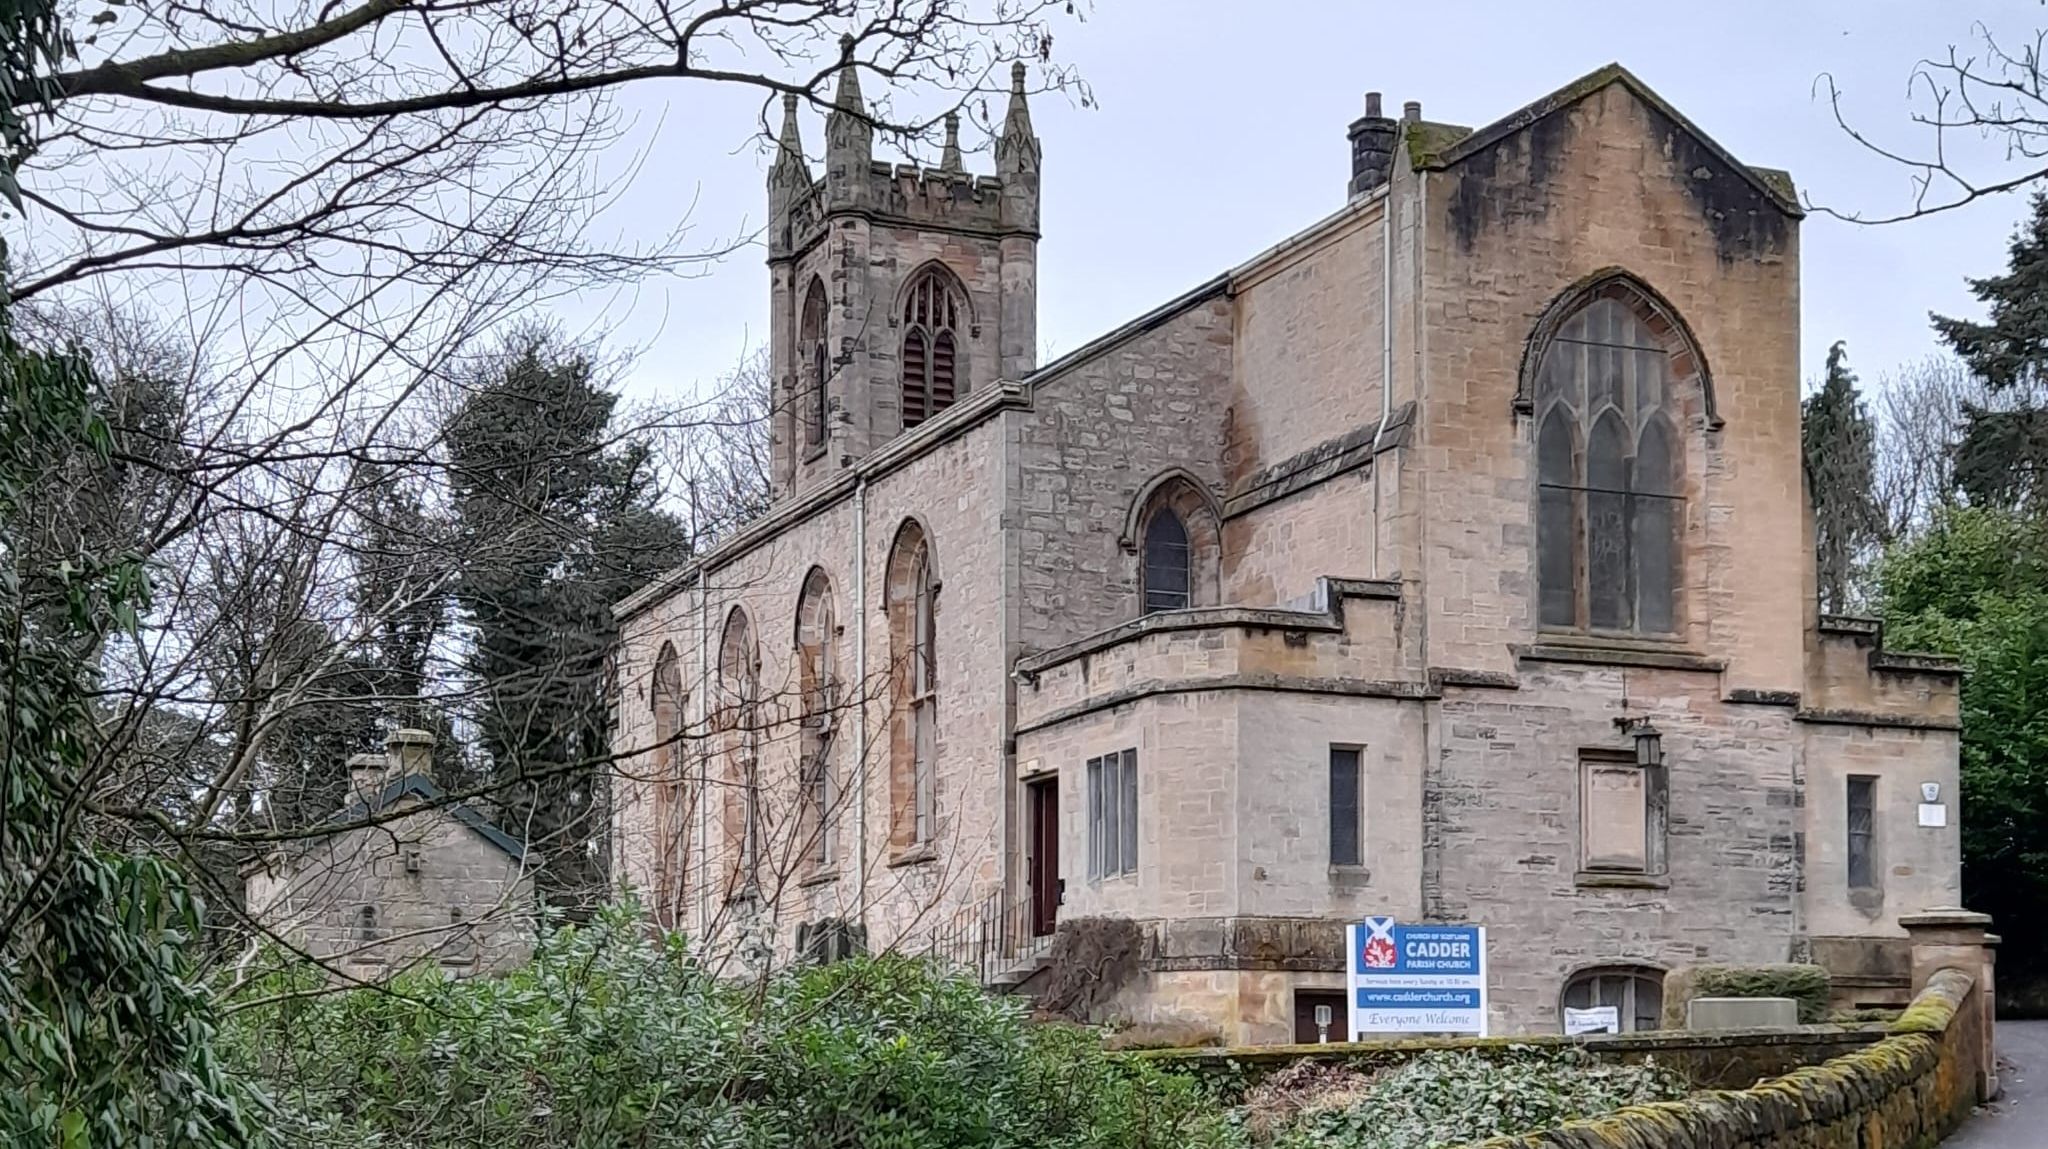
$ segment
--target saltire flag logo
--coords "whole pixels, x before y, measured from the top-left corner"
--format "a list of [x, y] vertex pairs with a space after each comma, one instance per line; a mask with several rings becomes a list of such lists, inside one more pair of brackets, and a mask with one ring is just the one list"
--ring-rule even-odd
[[1394, 921], [1393, 917], [1370, 917], [1364, 920], [1367, 936], [1363, 946], [1362, 967], [1369, 969], [1390, 969], [1397, 965], [1397, 953], [1393, 937]]

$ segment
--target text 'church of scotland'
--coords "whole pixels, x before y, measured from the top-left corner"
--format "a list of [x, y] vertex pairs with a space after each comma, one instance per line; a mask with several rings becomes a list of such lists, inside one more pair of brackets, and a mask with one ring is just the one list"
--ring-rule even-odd
[[1838, 1001], [1903, 1000], [1903, 914], [1959, 900], [1958, 820], [1923, 827], [1924, 783], [1952, 810], [1957, 780], [1957, 671], [1945, 660], [1886, 652], [1875, 623], [1818, 616], [1800, 448], [1798, 204], [1788, 175], [1742, 165], [1623, 69], [1610, 66], [1478, 131], [1368, 110], [1349, 130], [1353, 174], [1344, 205], [1279, 245], [1046, 365], [1035, 358], [1041, 158], [1018, 69], [991, 176], [966, 173], [953, 140], [937, 170], [879, 164], [851, 70], [827, 120], [823, 179], [806, 165], [792, 103], [769, 180], [775, 503], [768, 515], [620, 605], [616, 811], [617, 871], [670, 923], [741, 963], [862, 938], [870, 948], [930, 949], [998, 980], [1019, 976], [1059, 920], [1127, 917], [1143, 931], [1136, 968], [1107, 1013], [1209, 1023], [1229, 1042], [1285, 1041], [1342, 983], [1341, 924], [1370, 915], [1487, 925], [1494, 1031], [1555, 1031], [1562, 1005], [1617, 1004], [1626, 1027], [1653, 1023], [1665, 970], [1706, 962], [1821, 961], [1835, 969]]

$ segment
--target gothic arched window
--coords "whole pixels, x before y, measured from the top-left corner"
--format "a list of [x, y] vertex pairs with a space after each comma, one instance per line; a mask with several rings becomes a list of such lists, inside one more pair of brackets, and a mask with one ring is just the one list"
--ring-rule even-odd
[[1155, 477], [1139, 495], [1127, 517], [1123, 545], [1135, 554], [1140, 615], [1214, 604], [1218, 599], [1220, 535], [1220, 519], [1213, 499], [1196, 478], [1176, 468]]
[[901, 403], [902, 425], [907, 431], [950, 406], [962, 389], [957, 371], [959, 335], [964, 304], [953, 277], [941, 268], [931, 267], [918, 274], [905, 297], [902, 314]]
[[827, 389], [829, 360], [826, 341], [827, 310], [826, 293], [822, 281], [814, 277], [805, 294], [799, 326], [797, 361], [799, 365], [800, 383], [799, 409], [805, 448], [816, 449], [825, 445], [827, 434]]
[[735, 606], [728, 615], [719, 650], [719, 723], [722, 737], [725, 774], [721, 815], [730, 868], [729, 893], [742, 896], [752, 891], [760, 847], [758, 764], [757, 759], [758, 719], [757, 715], [759, 656], [745, 609]]
[[1555, 329], [1542, 353], [1533, 392], [1537, 431], [1539, 618], [1544, 628], [1649, 636], [1670, 636], [1678, 633], [1679, 528], [1683, 518], [1681, 408], [1673, 378], [1691, 374], [1698, 359], [1664, 311], [1626, 281], [1615, 279], [1588, 293]]
[[1169, 507], [1161, 507], [1152, 514], [1146, 524], [1142, 546], [1144, 612], [1151, 613], [1157, 611], [1186, 609], [1191, 603], [1191, 556], [1187, 530], [1178, 515]]
[[936, 712], [937, 706], [935, 581], [928, 542], [922, 527], [913, 520], [902, 525], [891, 553], [885, 590], [891, 654], [890, 837], [892, 848], [900, 853], [933, 843], [936, 829]]
[[679, 926], [686, 881], [691, 803], [681, 742], [686, 702], [678, 654], [672, 644], [664, 643], [656, 661], [651, 692], [654, 746], [653, 779], [653, 829], [655, 849], [654, 906], [657, 922], [670, 929]]
[[803, 584], [797, 612], [797, 653], [799, 662], [801, 786], [798, 827], [799, 850], [807, 866], [815, 871], [832, 863], [834, 847], [834, 804], [838, 798], [832, 751], [835, 740], [837, 699], [836, 628], [830, 580], [823, 570], [814, 567]]

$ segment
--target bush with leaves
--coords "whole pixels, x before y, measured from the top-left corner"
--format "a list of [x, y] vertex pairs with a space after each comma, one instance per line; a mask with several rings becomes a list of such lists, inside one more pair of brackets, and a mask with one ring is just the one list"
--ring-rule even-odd
[[244, 988], [231, 1026], [242, 1065], [274, 1090], [289, 1143], [311, 1149], [364, 1147], [546, 1149], [792, 1146], [861, 1149], [1058, 1146], [1151, 1149], [1229, 1145], [1236, 1135], [1226, 1114], [1194, 1083], [1106, 1055], [1093, 1031], [1030, 1024], [1018, 999], [995, 997], [917, 961], [889, 956], [784, 970], [748, 983], [713, 978], [677, 936], [652, 936], [632, 907], [613, 907], [589, 923], [548, 932], [529, 965], [502, 978], [453, 981], [432, 972], [404, 976], [386, 988], [323, 992], [303, 974], [277, 974]]
[[148, 592], [141, 565], [128, 555], [99, 553], [81, 540], [59, 552], [20, 544], [47, 516], [39, 480], [84, 461], [104, 463], [112, 451], [103, 388], [87, 362], [75, 355], [39, 353], [19, 346], [0, 311], [0, 1143], [61, 1149], [192, 1149], [250, 1144], [260, 1133], [261, 1101], [228, 1076], [216, 1055], [213, 1006], [192, 965], [203, 912], [179, 869], [165, 858], [109, 849], [92, 835], [88, 804], [103, 779], [106, 739], [98, 706], [98, 651], [113, 637], [134, 632]]
[[1275, 1149], [1434, 1149], [1549, 1128], [1568, 1121], [1604, 1114], [1629, 1105], [1679, 1098], [1691, 1088], [1680, 1074], [1652, 1063], [1629, 1065], [1603, 1063], [1576, 1047], [1547, 1052], [1524, 1047], [1503, 1054], [1434, 1050], [1371, 1078], [1320, 1081], [1318, 1095], [1292, 1109], [1272, 1141]]

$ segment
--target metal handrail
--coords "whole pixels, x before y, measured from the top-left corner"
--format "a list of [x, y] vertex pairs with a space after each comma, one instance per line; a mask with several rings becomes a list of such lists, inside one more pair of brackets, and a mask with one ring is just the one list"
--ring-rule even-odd
[[1052, 936], [1033, 934], [1032, 902], [1027, 898], [1006, 904], [998, 890], [957, 911], [951, 919], [934, 928], [927, 934], [926, 955], [941, 965], [973, 976], [984, 986], [1049, 945]]

